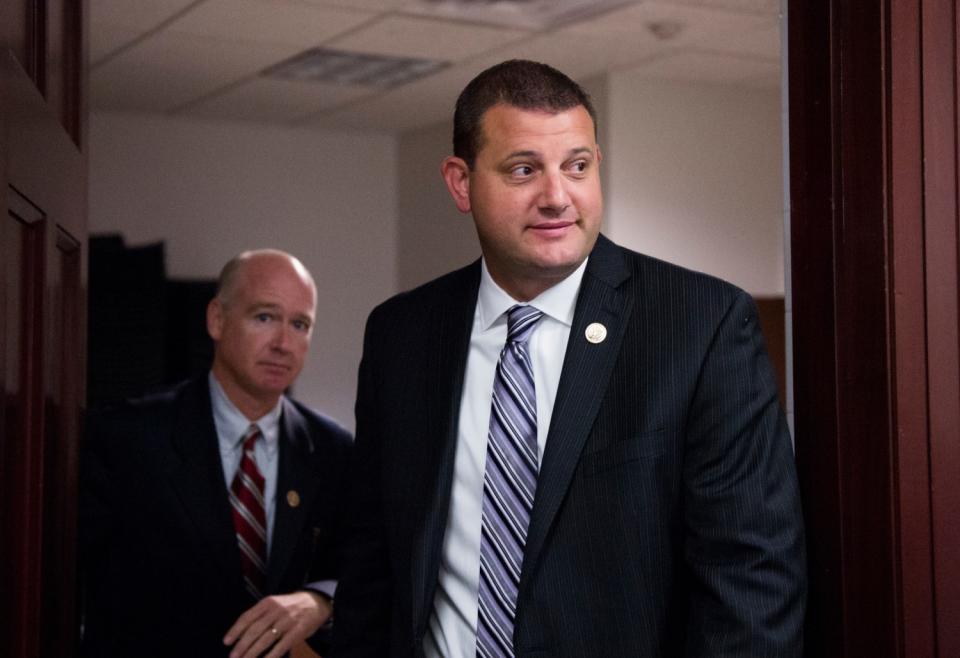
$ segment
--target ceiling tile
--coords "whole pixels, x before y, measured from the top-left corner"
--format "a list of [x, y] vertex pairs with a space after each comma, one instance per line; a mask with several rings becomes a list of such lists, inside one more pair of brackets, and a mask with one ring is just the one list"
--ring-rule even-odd
[[405, 106], [399, 107], [389, 103], [383, 103], [378, 100], [371, 103], [363, 103], [340, 111], [316, 116], [296, 124], [301, 127], [328, 130], [354, 130], [360, 132], [371, 132], [389, 134], [410, 130], [442, 120], [442, 117], [434, 117], [435, 110], [431, 108], [426, 109], [431, 118], [427, 121], [413, 109]]
[[346, 125], [360, 129], [374, 129], [381, 132], [401, 131], [451, 119], [457, 96], [468, 82], [485, 69], [509, 58], [525, 58], [550, 64], [573, 78], [581, 81], [606, 69], [613, 68], [612, 64], [627, 65], [651, 56], [657, 51], [641, 40], [620, 40], [614, 44], [594, 36], [574, 34], [563, 31], [516, 42], [510, 46], [446, 69], [434, 75], [340, 110], [313, 118], [318, 125], [325, 125], [332, 121], [339, 125]]
[[364, 9], [381, 12], [386, 12], [401, 9], [407, 6], [417, 4], [424, 0], [294, 0], [301, 3], [320, 6]]
[[[707, 40], [740, 38], [744, 32], [770, 25], [770, 16], [661, 2], [645, 2], [611, 12], [600, 17], [570, 26], [569, 30], [578, 33], [602, 35], [611, 40], [626, 38], [646, 38], [653, 35], [664, 47], [696, 46]], [[657, 39], [651, 30], [655, 26], [660, 26], [665, 30], [676, 29], [677, 33], [673, 37]]]
[[372, 12], [305, 4], [298, 2], [280, 2], [268, 0], [207, 0], [171, 24], [167, 30], [177, 33], [209, 38], [247, 41], [251, 43], [275, 43], [303, 48], [315, 45], [360, 25], [377, 15]]
[[215, 118], [222, 118], [266, 122], [284, 123], [337, 106], [370, 94], [368, 89], [310, 82], [279, 80], [257, 77], [185, 109], [184, 114]]
[[528, 32], [524, 31], [413, 17], [388, 16], [344, 37], [333, 40], [327, 46], [350, 51], [451, 61], [459, 61], [504, 45], [523, 37]]
[[90, 19], [91, 31], [95, 33], [102, 27], [107, 26], [129, 28], [142, 31], [153, 29], [158, 25], [191, 5], [198, 4], [198, 0], [90, 0]]
[[[346, 127], [390, 133], [450, 119], [456, 95], [476, 73], [507, 58], [517, 57], [546, 62], [581, 81], [605, 71], [637, 69], [652, 77], [704, 81], [768, 88], [779, 86], [779, 0], [652, 0], [637, 2], [594, 18], [543, 33], [414, 15], [412, 8], [435, 0], [91, 0], [91, 96], [94, 107], [159, 112], [181, 111], [205, 116]], [[360, 52], [454, 61], [450, 66], [426, 78], [383, 92], [258, 78], [257, 73], [310, 47], [320, 45]], [[650, 28], [651, 23], [667, 31], [680, 27], [674, 38], [659, 39]]]
[[304, 119], [305, 125], [342, 126], [386, 132], [397, 132], [442, 121], [451, 118], [457, 97], [461, 90], [480, 70], [472, 66], [462, 65], [448, 68], [434, 75], [331, 112]]
[[608, 70], [628, 66], [655, 55], [661, 47], [652, 36], [642, 35], [629, 39], [614, 39], [596, 34], [578, 32], [565, 28], [554, 32], [516, 42], [504, 48], [475, 59], [470, 62], [477, 73], [486, 68], [507, 59], [514, 58], [528, 59], [549, 64], [577, 80]]
[[698, 48], [752, 56], [769, 59], [779, 59], [781, 54], [780, 26], [776, 19], [769, 19], [769, 21], [753, 29], [745, 30], [734, 39], [728, 34], [722, 34], [706, 33], [698, 42]]
[[95, 107], [119, 108], [118, 104], [130, 101], [130, 109], [166, 112], [196, 98], [213, 92], [246, 76], [251, 76], [263, 69], [293, 54], [296, 50], [287, 46], [267, 45], [251, 48], [245, 43], [179, 35], [164, 32], [152, 36], [93, 69], [91, 74], [92, 100]]
[[780, 6], [780, 0], [659, 0], [662, 2], [673, 4], [679, 4], [714, 8], [732, 11], [736, 11], [757, 13], [769, 15], [775, 15], [779, 12]]
[[96, 30], [91, 29], [89, 60], [94, 66], [104, 58], [122, 47], [135, 41], [142, 33], [141, 31], [127, 28], [118, 28], [107, 26], [103, 26]]
[[542, 31], [557, 26], [609, 11], [613, 8], [636, 2], [638, 0], [525, 0], [491, 1], [464, 0], [452, 1], [421, 0], [405, 6], [404, 11], [415, 14], [471, 23], [523, 28]]
[[121, 66], [98, 70], [91, 73], [90, 86], [91, 104], [93, 108], [104, 110], [121, 110], [163, 114], [168, 109], [183, 103], [209, 90], [209, 81], [190, 72], [162, 70], [140, 70], [130, 67]]

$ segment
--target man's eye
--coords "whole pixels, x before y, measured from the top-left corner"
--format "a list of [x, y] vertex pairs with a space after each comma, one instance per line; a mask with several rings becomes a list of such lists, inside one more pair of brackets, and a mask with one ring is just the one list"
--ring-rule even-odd
[[522, 165], [515, 167], [511, 170], [511, 174], [515, 177], [527, 177], [533, 174], [534, 171], [532, 167], [528, 165]]
[[310, 325], [306, 322], [301, 320], [295, 320], [292, 324], [295, 329], [299, 331], [305, 332], [309, 330]]
[[584, 160], [574, 162], [571, 168], [577, 172], [584, 172], [588, 167], [588, 163]]
[[264, 323], [268, 322], [272, 319], [272, 315], [268, 313], [259, 313], [255, 315], [255, 319], [259, 322], [263, 322]]

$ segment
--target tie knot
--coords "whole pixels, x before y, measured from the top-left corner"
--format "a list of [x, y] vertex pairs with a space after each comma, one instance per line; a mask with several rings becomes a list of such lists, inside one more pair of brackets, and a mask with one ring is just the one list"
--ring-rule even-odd
[[259, 428], [256, 424], [251, 424], [247, 431], [242, 437], [243, 451], [252, 450], [257, 440], [261, 435]]
[[534, 307], [527, 305], [515, 305], [508, 310], [508, 343], [527, 343], [533, 330], [543, 313]]

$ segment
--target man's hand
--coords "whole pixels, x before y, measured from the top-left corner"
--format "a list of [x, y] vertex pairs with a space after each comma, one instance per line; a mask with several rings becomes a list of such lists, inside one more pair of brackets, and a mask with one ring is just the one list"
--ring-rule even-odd
[[255, 658], [269, 650], [265, 658], [278, 658], [288, 652], [292, 647], [311, 635], [331, 617], [332, 603], [314, 592], [299, 591], [291, 594], [272, 596], [263, 599], [242, 614], [228, 631], [223, 640], [225, 645], [235, 645], [229, 658]]

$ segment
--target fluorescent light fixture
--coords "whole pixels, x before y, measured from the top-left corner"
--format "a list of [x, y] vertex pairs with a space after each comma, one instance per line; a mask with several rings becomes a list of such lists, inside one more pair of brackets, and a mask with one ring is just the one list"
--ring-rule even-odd
[[322, 48], [312, 48], [270, 67], [262, 72], [261, 76], [277, 79], [326, 82], [336, 84], [388, 88], [404, 84], [436, 72], [448, 66], [448, 62], [415, 58], [359, 53]]

